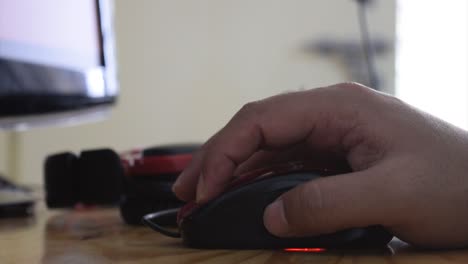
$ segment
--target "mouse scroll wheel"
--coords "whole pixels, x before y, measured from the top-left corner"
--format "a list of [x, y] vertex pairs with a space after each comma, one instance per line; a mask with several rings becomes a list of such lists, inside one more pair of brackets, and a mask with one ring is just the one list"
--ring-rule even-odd
[[286, 163], [283, 163], [272, 166], [251, 171], [241, 175], [230, 183], [227, 190], [231, 190], [257, 180], [263, 179], [275, 176], [279, 176], [287, 173], [301, 171], [306, 167], [303, 162], [290, 162]]

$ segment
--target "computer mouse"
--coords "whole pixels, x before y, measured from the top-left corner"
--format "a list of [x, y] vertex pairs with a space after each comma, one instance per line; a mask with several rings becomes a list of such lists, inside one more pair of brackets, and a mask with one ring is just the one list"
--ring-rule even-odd
[[282, 194], [300, 184], [319, 178], [334, 175], [332, 171], [307, 168], [302, 164], [292, 163], [249, 173], [232, 182], [230, 187], [221, 195], [205, 204], [199, 205], [193, 202], [187, 204], [178, 211], [177, 221], [181, 236], [185, 245], [195, 248], [228, 249], [263, 249], [286, 248], [338, 248], [383, 247], [394, 237], [381, 226], [372, 226], [364, 228], [356, 228], [344, 230], [331, 234], [315, 236], [284, 238], [277, 237], [269, 233], [263, 224], [263, 215], [265, 208]]

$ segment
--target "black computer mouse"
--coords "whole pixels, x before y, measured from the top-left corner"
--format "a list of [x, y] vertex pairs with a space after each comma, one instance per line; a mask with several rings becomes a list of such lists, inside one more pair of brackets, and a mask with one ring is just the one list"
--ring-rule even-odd
[[205, 204], [188, 203], [178, 212], [178, 225], [184, 244], [190, 247], [199, 248], [249, 249], [296, 248], [338, 248], [383, 247], [394, 237], [381, 226], [373, 226], [365, 228], [356, 228], [344, 230], [331, 234], [316, 236], [285, 238], [276, 237], [268, 232], [263, 223], [263, 214], [266, 207], [282, 194], [300, 184], [325, 176], [329, 176], [334, 173], [326, 170], [315, 170], [296, 164], [289, 165], [255, 172], [240, 178], [232, 183], [225, 193]]

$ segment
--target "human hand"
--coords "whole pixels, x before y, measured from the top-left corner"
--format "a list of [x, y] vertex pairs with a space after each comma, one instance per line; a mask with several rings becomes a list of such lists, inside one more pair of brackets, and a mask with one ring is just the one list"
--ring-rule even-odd
[[443, 248], [468, 246], [468, 133], [436, 118], [415, 109], [393, 97], [382, 94], [357, 84], [344, 83], [328, 87], [280, 95], [245, 105], [226, 126], [205, 143], [190, 165], [179, 177], [173, 188], [178, 197], [186, 201], [195, 199], [203, 204], [221, 193], [234, 176], [240, 172], [272, 162], [294, 160], [312, 160], [326, 167], [334, 166], [341, 167], [349, 165], [352, 172], [318, 179], [298, 186], [281, 196], [264, 210], [264, 226], [273, 234], [281, 237], [325, 234], [348, 228], [381, 225], [401, 239], [417, 246]]

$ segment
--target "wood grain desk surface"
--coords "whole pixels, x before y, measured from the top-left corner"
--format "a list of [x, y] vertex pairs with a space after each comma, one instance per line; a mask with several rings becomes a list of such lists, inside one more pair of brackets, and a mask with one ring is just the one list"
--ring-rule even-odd
[[292, 253], [279, 250], [197, 250], [183, 247], [179, 240], [163, 236], [145, 227], [134, 227], [125, 225], [120, 218], [117, 209], [100, 209], [83, 212], [61, 211], [48, 211], [43, 208], [39, 209], [35, 217], [28, 219], [0, 219], [0, 263], [132, 263], [266, 263], [351, 263], [355, 264], [364, 263], [422, 263], [426, 264], [437, 263], [468, 263], [468, 250], [436, 251], [424, 251], [413, 248], [401, 242], [395, 241], [390, 244], [389, 248], [371, 252], [346, 252], [328, 251], [321, 253]]

